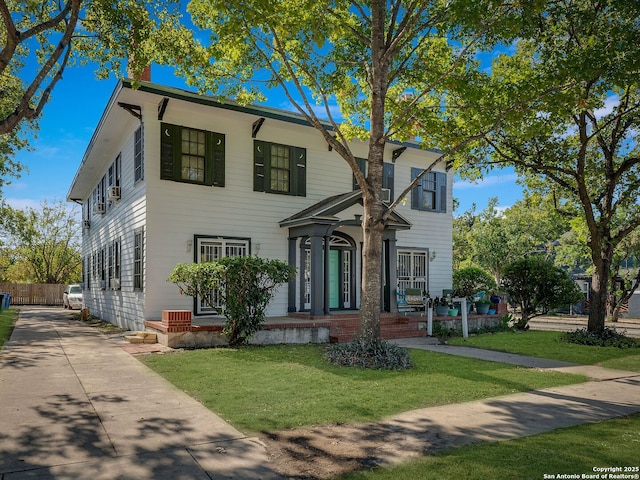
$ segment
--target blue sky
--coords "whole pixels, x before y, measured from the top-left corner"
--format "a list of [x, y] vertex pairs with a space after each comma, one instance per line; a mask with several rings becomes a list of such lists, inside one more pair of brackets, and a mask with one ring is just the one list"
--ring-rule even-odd
[[[97, 80], [91, 67], [67, 69], [63, 78], [56, 86], [50, 101], [44, 110], [37, 135], [31, 142], [32, 151], [19, 151], [15, 159], [30, 170], [17, 179], [10, 179], [11, 183], [3, 188], [3, 199], [15, 208], [38, 207], [42, 201], [64, 200], [91, 137], [116, 83], [115, 74], [109, 80]], [[489, 198], [497, 196], [501, 208], [509, 207], [522, 196], [522, 189], [515, 182], [516, 178], [512, 171], [495, 170], [482, 180], [473, 183], [457, 180], [454, 184], [453, 196], [461, 202], [457, 214], [464, 213], [475, 201], [478, 211], [485, 207]], [[157, 83], [180, 87], [184, 86], [181, 80], [172, 76], [169, 70], [154, 66], [152, 70], [152, 80]], [[283, 108], [283, 99], [274, 95], [267, 103], [275, 107]]]

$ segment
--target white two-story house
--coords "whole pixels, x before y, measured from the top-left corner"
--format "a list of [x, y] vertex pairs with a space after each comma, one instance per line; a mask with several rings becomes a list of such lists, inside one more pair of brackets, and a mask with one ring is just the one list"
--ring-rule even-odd
[[[357, 310], [359, 306], [361, 270], [361, 198], [348, 165], [301, 116], [273, 108], [220, 103], [207, 96], [142, 81], [135, 90], [128, 79], [117, 83], [68, 192], [68, 200], [82, 205], [83, 220], [82, 246], [85, 306], [93, 315], [131, 330], [143, 329], [143, 321], [159, 319], [163, 310], [191, 310], [194, 317], [218, 314], [203, 302], [183, 295], [167, 278], [178, 263], [211, 261], [226, 256], [251, 254], [286, 261], [297, 267], [297, 278], [279, 289], [268, 310], [268, 316], [285, 316], [290, 312], [308, 312], [311, 317], [331, 314], [334, 310]], [[395, 290], [418, 286], [435, 296], [451, 286], [452, 244], [452, 176], [440, 163], [394, 212], [385, 229], [383, 271], [386, 285], [381, 293], [385, 310], [395, 310]], [[437, 152], [423, 150], [413, 143], [386, 145], [384, 186], [390, 199], [405, 188], [415, 175], [437, 158]], [[355, 141], [351, 146], [357, 157], [367, 158], [367, 143]], [[360, 160], [361, 168], [366, 169], [366, 160]]]

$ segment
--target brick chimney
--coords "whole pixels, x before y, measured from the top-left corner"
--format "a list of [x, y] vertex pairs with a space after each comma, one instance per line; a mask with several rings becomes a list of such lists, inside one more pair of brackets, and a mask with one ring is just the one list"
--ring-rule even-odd
[[128, 66], [127, 69], [127, 76], [132, 79], [138, 81], [152, 82], [151, 81], [151, 65], [146, 65], [142, 71], [139, 76], [135, 76]]

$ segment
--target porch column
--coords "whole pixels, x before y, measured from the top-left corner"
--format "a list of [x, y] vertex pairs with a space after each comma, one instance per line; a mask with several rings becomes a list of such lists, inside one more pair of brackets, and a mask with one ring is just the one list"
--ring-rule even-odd
[[323, 250], [323, 235], [310, 235], [310, 242], [311, 268], [311, 290], [310, 294], [311, 298], [310, 313], [311, 316], [322, 316], [324, 313], [324, 293], [323, 270], [322, 254]]
[[330, 237], [325, 235], [324, 240], [324, 307], [323, 307], [325, 315], [330, 315]]
[[[291, 278], [288, 283], [288, 312], [296, 312], [296, 278]], [[288, 262], [290, 266], [296, 266], [296, 248], [297, 238], [288, 238]]]
[[395, 291], [397, 288], [397, 248], [395, 235], [395, 231], [388, 231], [388, 238], [384, 239], [385, 262], [386, 272], [385, 279], [387, 283], [387, 287], [386, 292], [383, 292], [383, 303], [389, 306], [388, 312], [397, 312], [397, 304], [395, 300]]

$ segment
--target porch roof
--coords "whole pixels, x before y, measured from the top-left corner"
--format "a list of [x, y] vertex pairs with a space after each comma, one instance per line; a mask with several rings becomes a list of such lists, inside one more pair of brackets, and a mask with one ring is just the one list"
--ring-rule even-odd
[[[356, 204], [362, 205], [362, 193], [359, 189], [346, 193], [330, 196], [322, 200], [279, 222], [280, 228], [289, 227], [295, 227], [315, 224], [334, 225], [342, 220], [336, 215]], [[392, 211], [386, 223], [386, 228], [398, 230], [406, 230], [411, 228], [412, 223], [395, 211]]]

